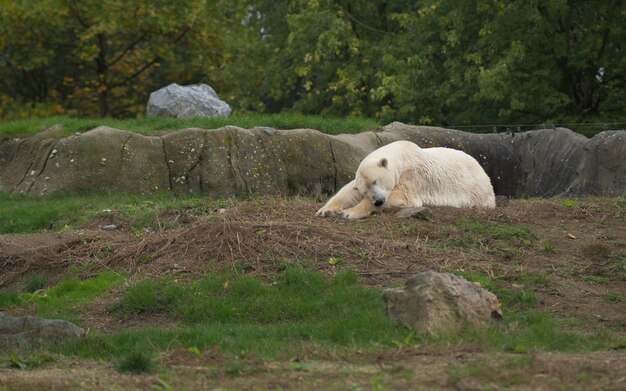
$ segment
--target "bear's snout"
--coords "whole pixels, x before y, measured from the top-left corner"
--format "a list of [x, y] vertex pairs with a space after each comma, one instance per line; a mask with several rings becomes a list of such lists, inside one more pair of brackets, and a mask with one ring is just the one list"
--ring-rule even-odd
[[374, 205], [377, 207], [378, 207], [384, 204], [385, 203], [385, 199], [377, 199], [374, 201]]

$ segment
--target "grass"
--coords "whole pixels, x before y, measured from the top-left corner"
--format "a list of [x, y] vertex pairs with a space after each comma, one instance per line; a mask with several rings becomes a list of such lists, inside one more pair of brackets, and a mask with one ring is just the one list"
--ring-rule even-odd
[[554, 246], [551, 242], [548, 242], [544, 243], [544, 252], [551, 254], [555, 253], [554, 252]]
[[41, 367], [47, 363], [54, 362], [54, 358], [49, 354], [44, 352], [42, 353], [36, 353], [28, 355], [24, 355], [12, 354], [4, 358], [0, 359], [0, 368], [12, 368], [24, 370], [28, 370]]
[[57, 232], [77, 227], [94, 220], [119, 221], [126, 223], [131, 228], [138, 230], [145, 228], [164, 228], [165, 223], [159, 219], [159, 215], [165, 211], [174, 212], [183, 210], [188, 214], [206, 214], [213, 209], [227, 205], [228, 201], [215, 201], [205, 197], [197, 197], [185, 196], [177, 197], [169, 194], [161, 193], [146, 195], [112, 193], [114, 194], [84, 194], [80, 195], [64, 194], [55, 195], [44, 198], [21, 195], [10, 195], [6, 193], [0, 193], [0, 234], [10, 234], [46, 231]]
[[22, 298], [20, 294], [16, 292], [8, 291], [0, 291], [0, 310], [21, 306], [22, 302]]
[[9, 137], [28, 136], [58, 124], [63, 126], [60, 136], [87, 131], [102, 125], [139, 133], [148, 134], [171, 131], [188, 128], [215, 129], [229, 125], [247, 128], [261, 126], [272, 127], [278, 129], [289, 129], [306, 128], [315, 129], [328, 134], [353, 133], [375, 130], [380, 126], [376, 121], [368, 119], [351, 117], [343, 118], [312, 116], [282, 113], [284, 114], [256, 114], [234, 115], [228, 118], [203, 118], [189, 119], [159, 118], [127, 119], [97, 118], [93, 119], [81, 118], [58, 117], [38, 118], [23, 120], [16, 120], [0, 122], [0, 139]]
[[354, 272], [341, 272], [332, 278], [298, 268], [289, 267], [274, 281], [265, 281], [245, 275], [234, 277], [209, 275], [193, 283], [182, 285], [171, 280], [145, 281], [132, 286], [113, 309], [113, 313], [123, 318], [156, 314], [165, 314], [180, 326], [171, 328], [150, 327], [108, 335], [94, 333], [83, 340], [75, 340], [59, 348], [62, 353], [101, 358], [123, 357], [137, 351], [166, 350], [171, 348], [196, 349], [219, 347], [221, 351], [237, 354], [249, 352], [268, 357], [300, 351], [307, 344], [341, 347], [355, 347], [390, 346], [394, 340], [403, 340], [409, 330], [394, 324], [385, 316], [382, 298], [377, 290], [359, 285]]
[[30, 276], [26, 284], [26, 289], [25, 287], [26, 292], [32, 293], [44, 288], [47, 283], [47, 277], [43, 275], [37, 274]]
[[[189, 283], [181, 283], [171, 278], [140, 281], [128, 287], [107, 315], [120, 323], [145, 324], [156, 318], [162, 322], [157, 325], [107, 333], [91, 331], [84, 340], [71, 340], [61, 346], [51, 347], [51, 351], [65, 355], [105, 359], [113, 363], [118, 370], [136, 373], [155, 371], [156, 356], [161, 352], [176, 349], [198, 352], [212, 348], [234, 356], [249, 352], [264, 357], [291, 357], [303, 353], [336, 351], [377, 351], [404, 347], [430, 351], [443, 347], [449, 349], [469, 343], [480, 350], [513, 353], [525, 358], [534, 352], [551, 351], [567, 352], [601, 350], [616, 346], [615, 339], [608, 331], [580, 334], [564, 331], [564, 322], [538, 310], [542, 307], [536, 288], [550, 286], [550, 274], [522, 269], [507, 273], [488, 274], [476, 268], [463, 272], [452, 270], [494, 292], [503, 304], [504, 320], [491, 328], [443, 338], [426, 337], [394, 324], [386, 318], [379, 289], [360, 285], [356, 273], [345, 271], [329, 278], [305, 268], [289, 267], [261, 278], [244, 274], [254, 268], [250, 264], [242, 263], [236, 267], [239, 275], [210, 274]], [[116, 194], [60, 196], [42, 199], [0, 195], [0, 230], [8, 226], [6, 218], [25, 221], [21, 228], [10, 232], [59, 231], [91, 221], [117, 220], [135, 229], [168, 226], [162, 212], [178, 211], [200, 217], [231, 201], [216, 201], [205, 198], [178, 198], [168, 195], [137, 196]], [[0, 292], [0, 309], [16, 309], [48, 317], [59, 317], [80, 322], [82, 310], [113, 288], [121, 289], [125, 277], [109, 272], [87, 280], [71, 278], [49, 288], [50, 282], [43, 275], [31, 274], [22, 281], [23, 292]], [[529, 248], [538, 240], [531, 229], [521, 226], [468, 219], [453, 223], [455, 231], [460, 231], [477, 243], [493, 246]], [[572, 274], [595, 283], [605, 283], [597, 276], [616, 278], [624, 276], [626, 255], [622, 250], [611, 251], [597, 270], [589, 270], [587, 275]], [[426, 235], [429, 231], [425, 225], [398, 223], [397, 230], [403, 235]], [[234, 360], [220, 375], [247, 374], [256, 370]], [[340, 269], [350, 264], [350, 259], [338, 256], [328, 257], [327, 263]], [[609, 305], [618, 305], [625, 300], [618, 292], [601, 297]], [[28, 220], [37, 210], [54, 212], [54, 218]], [[10, 365], [36, 367], [25, 358], [15, 358]], [[549, 252], [555, 251], [541, 243], [535, 250]]]
[[610, 303], [617, 303], [626, 302], [626, 295], [622, 295], [611, 293], [607, 294], [605, 294], [602, 296], [604, 300]]
[[525, 249], [532, 247], [537, 238], [535, 234], [527, 227], [523, 226], [517, 226], [489, 221], [486, 221], [480, 218], [474, 219], [465, 219], [457, 221], [454, 225], [455, 230], [460, 230], [461, 235], [457, 237], [441, 242], [444, 249], [449, 246], [477, 250], [490, 254], [496, 255], [504, 260], [509, 261], [517, 259], [524, 253]]
[[94, 278], [83, 280], [76, 278], [71, 278], [63, 281], [50, 289], [37, 291], [32, 293], [22, 293], [0, 292], [0, 308], [6, 308], [23, 307], [30, 308], [36, 315], [49, 318], [62, 318], [70, 320], [77, 320], [80, 310], [94, 299], [109, 290], [118, 286], [123, 281], [123, 277], [116, 273], [109, 271], [100, 274]]
[[[498, 279], [493, 279], [481, 272], [470, 272], [458, 270], [453, 270], [451, 273], [461, 275], [469, 281], [480, 283], [482, 287], [496, 295], [501, 303], [505, 314], [511, 313], [516, 313], [530, 310], [536, 305], [537, 299], [535, 294], [525, 286], [521, 289], [510, 289], [504, 288], [504, 282]], [[523, 275], [518, 279], [520, 283], [527, 285], [544, 285], [548, 283], [546, 279], [532, 273]]]
[[528, 227], [520, 226], [513, 226], [505, 224], [484, 221], [470, 220], [460, 220], [457, 224], [457, 226], [466, 232], [479, 235], [489, 239], [506, 241], [514, 245], [531, 246], [536, 237]]
[[[496, 289], [507, 301], [504, 321], [485, 330], [468, 331], [449, 337], [428, 337], [391, 322], [384, 313], [384, 307], [379, 290], [358, 284], [356, 273], [347, 270], [329, 278], [298, 267], [288, 267], [272, 281], [244, 275], [232, 276], [208, 274], [200, 280], [184, 285], [173, 280], [143, 281], [131, 286], [111, 309], [111, 315], [121, 319], [159, 315], [160, 319], [169, 319], [170, 327], [152, 326], [106, 334], [92, 332], [83, 340], [75, 339], [50, 349], [56, 353], [116, 361], [120, 371], [149, 371], [154, 368], [148, 363], [156, 352], [180, 349], [200, 354], [202, 350], [217, 348], [222, 352], [236, 355], [251, 353], [268, 359], [290, 357], [309, 351], [312, 345], [321, 349], [384, 349], [417, 346], [427, 349], [469, 342], [486, 350], [519, 353], [534, 351], [584, 351], [607, 349], [615, 344], [615, 338], [607, 332], [583, 335], [561, 331], [561, 323], [546, 314], [525, 308], [528, 298], [515, 299], [518, 293]], [[61, 307], [84, 305], [105, 289], [75, 289], [76, 282], [62, 282], [48, 291], [45, 307], [49, 313], [60, 312]], [[114, 286], [116, 280], [105, 273], [87, 284], [99, 285], [95, 281], [112, 281], [106, 287]], [[494, 282], [479, 276], [485, 286], [492, 288]], [[512, 304], [511, 299], [521, 303]]]
[[156, 365], [152, 356], [150, 352], [140, 351], [132, 351], [123, 357], [117, 366], [118, 371], [125, 373], [131, 373], [135, 374], [144, 373], [149, 373], [154, 370]]
[[464, 389], [461, 381], [466, 381], [471, 378], [478, 378], [488, 380], [488, 384], [493, 385], [494, 389], [507, 388], [523, 385], [527, 385], [529, 374], [534, 364], [535, 358], [529, 355], [525, 355], [520, 357], [509, 358], [494, 363], [487, 360], [477, 360], [462, 364], [451, 365], [447, 370], [450, 376], [449, 381], [457, 389]]
[[277, 280], [267, 284], [254, 277], [243, 275], [232, 279], [210, 275], [185, 287], [170, 281], [145, 281], [129, 289], [122, 299], [118, 310], [127, 315], [154, 312], [168, 312], [190, 325], [201, 323], [220, 323], [267, 324], [283, 322], [302, 322], [314, 319], [332, 322], [342, 318], [362, 319], [381, 324], [377, 308], [381, 303], [377, 293], [356, 285], [357, 277], [353, 272], [341, 272], [330, 281], [318, 274], [288, 267]]

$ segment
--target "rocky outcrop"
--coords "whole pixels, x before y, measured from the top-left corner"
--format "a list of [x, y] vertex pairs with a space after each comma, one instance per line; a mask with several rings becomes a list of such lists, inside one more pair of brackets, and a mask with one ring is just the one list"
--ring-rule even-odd
[[231, 107], [227, 103], [220, 99], [214, 89], [205, 84], [198, 84], [186, 86], [181, 86], [175, 83], [169, 85], [151, 93], [147, 104], [146, 113], [148, 117], [166, 117], [183, 118], [206, 117], [228, 117], [231, 112]]
[[447, 335], [459, 332], [468, 328], [475, 329], [487, 327], [495, 320], [502, 319], [502, 314], [497, 297], [476, 283], [472, 283], [461, 277], [446, 273], [439, 273], [432, 271], [428, 271], [415, 275], [407, 280], [403, 288], [386, 289], [383, 293], [387, 315], [394, 321], [401, 323], [414, 329], [419, 333], [438, 335]]
[[444, 146], [463, 150], [476, 158], [490, 177], [496, 194], [515, 197], [542, 197], [560, 195], [595, 195], [618, 196], [626, 193], [626, 131], [603, 132], [590, 139], [563, 128], [508, 134], [475, 134], [442, 128], [410, 126], [394, 122], [376, 132], [333, 136], [309, 129], [279, 130], [266, 127], [247, 129], [230, 126], [214, 130], [186, 129], [158, 136], [149, 136], [101, 126], [84, 133], [61, 138], [56, 128], [25, 139], [7, 139], [0, 141], [0, 191], [42, 195], [65, 192], [112, 190], [143, 193], [163, 190], [208, 195], [219, 198], [255, 195], [281, 195], [333, 193], [352, 178], [361, 159], [376, 148], [397, 140], [410, 140], [423, 147]]
[[52, 320], [31, 316], [16, 317], [0, 312], [0, 351], [12, 351], [28, 349], [39, 346], [44, 345], [61, 342], [66, 339], [72, 337], [82, 337], [86, 334], [83, 329], [71, 323], [64, 320]]

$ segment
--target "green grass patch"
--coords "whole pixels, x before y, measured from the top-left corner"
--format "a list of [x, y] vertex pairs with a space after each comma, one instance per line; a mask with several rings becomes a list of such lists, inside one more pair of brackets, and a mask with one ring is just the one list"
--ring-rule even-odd
[[[471, 281], [480, 283], [483, 287], [496, 295], [502, 304], [503, 316], [503, 321], [485, 330], [479, 330], [469, 331], [452, 338], [457, 341], [473, 342], [479, 345], [498, 351], [521, 353], [532, 351], [589, 351], [607, 349], [616, 344], [617, 339], [610, 333], [603, 331], [599, 331], [594, 334], [578, 334], [561, 331], [563, 321], [556, 319], [545, 313], [534, 310], [537, 302], [537, 296], [529, 289], [509, 289], [503, 288], [504, 282], [489, 278], [485, 273], [475, 272], [452, 271]], [[542, 284], [546, 282], [539, 276], [531, 274], [526, 277], [522, 276], [519, 280], [527, 283]]]
[[74, 133], [87, 131], [102, 125], [129, 131], [147, 134], [165, 132], [188, 128], [215, 129], [226, 126], [236, 126], [244, 128], [251, 128], [259, 126], [271, 127], [277, 129], [291, 129], [306, 128], [315, 129], [328, 134], [353, 133], [376, 130], [380, 125], [375, 120], [351, 117], [344, 118], [315, 116], [296, 114], [280, 113], [282, 114], [246, 114], [234, 115], [228, 118], [205, 118], [185, 119], [163, 118], [126, 119], [100, 118], [83, 118], [53, 117], [6, 121], [0, 123], [0, 139], [8, 137], [27, 136], [49, 128], [56, 124], [64, 126], [61, 135], [69, 135]]
[[206, 197], [192, 196], [176, 196], [165, 193], [158, 193], [147, 195], [113, 193], [109, 194], [83, 194], [79, 195], [61, 194], [43, 198], [39, 197], [19, 195], [15, 196], [0, 192], [0, 234], [8, 234], [47, 231], [56, 232], [77, 227], [95, 220], [114, 222], [118, 224], [123, 223], [132, 229], [139, 231], [145, 228], [155, 229], [168, 227], [168, 221], [159, 217], [161, 213], [167, 211], [171, 213], [181, 211], [191, 215], [205, 215], [217, 207], [227, 206], [227, 201], [216, 201]]
[[124, 356], [118, 364], [117, 367], [118, 371], [125, 373], [131, 373], [135, 374], [144, 373], [150, 373], [155, 369], [156, 365], [151, 352], [147, 351], [132, 351]]
[[68, 279], [47, 290], [39, 290], [33, 293], [24, 293], [20, 294], [7, 292], [0, 292], [0, 308], [23, 307], [31, 308], [36, 315], [48, 318], [59, 318], [71, 320], [75, 320], [81, 308], [90, 303], [93, 299], [109, 290], [118, 286], [123, 280], [122, 276], [113, 272], [104, 272], [93, 278], [82, 280], [75, 278]]
[[605, 332], [600, 332], [585, 335], [561, 331], [561, 322], [545, 313], [530, 311], [528, 312], [509, 312], [504, 314], [507, 320], [497, 327], [492, 327], [484, 331], [470, 331], [463, 337], [465, 340], [488, 346], [499, 351], [518, 353], [526, 353], [532, 351], [559, 351], [563, 352], [590, 351], [607, 349], [616, 342], [616, 338]]
[[447, 371], [449, 374], [449, 384], [453, 386], [457, 389], [464, 389], [462, 381], [466, 381], [470, 378], [480, 379], [490, 386], [484, 389], [507, 389], [522, 385], [527, 385], [529, 374], [535, 362], [535, 357], [531, 355], [523, 355], [515, 357], [508, 357], [501, 360], [494, 361], [482, 360], [475, 360], [469, 361], [463, 364], [455, 364], [448, 367]]
[[512, 244], [519, 245], [530, 246], [536, 238], [533, 232], [528, 227], [520, 226], [513, 226], [505, 224], [484, 221], [464, 220], [460, 220], [457, 224], [457, 226], [467, 233], [476, 234], [489, 239], [506, 241]]
[[342, 272], [331, 278], [296, 267], [289, 267], [273, 280], [263, 280], [249, 276], [208, 275], [197, 281], [184, 285], [168, 279], [140, 282], [129, 288], [112, 310], [114, 315], [124, 318], [166, 314], [175, 326], [134, 329], [107, 335], [92, 332], [83, 340], [71, 340], [61, 346], [53, 347], [54, 351], [64, 354], [103, 359], [122, 360], [140, 352], [150, 354], [171, 349], [181, 349], [200, 353], [202, 349], [219, 348], [223, 353], [233, 354], [252, 353], [265, 358], [297, 354], [315, 345], [323, 349], [381, 349], [403, 346], [436, 346], [464, 342], [474, 343], [486, 350], [525, 353], [532, 351], [582, 351], [606, 349], [614, 345], [616, 339], [609, 333], [582, 335], [561, 331], [561, 323], [547, 314], [530, 310], [536, 299], [531, 292], [499, 289], [497, 283], [481, 275], [471, 279], [496, 292], [504, 303], [504, 320], [485, 330], [469, 331], [446, 337], [430, 337], [419, 335], [404, 327], [394, 324], [386, 317], [380, 291], [358, 284], [356, 274], [350, 271]]
[[[504, 282], [497, 279], [493, 279], [481, 272], [470, 272], [457, 270], [453, 270], [452, 273], [460, 275], [469, 281], [480, 283], [483, 288], [495, 294], [498, 298], [502, 305], [504, 313], [525, 311], [531, 309], [536, 306], [537, 298], [533, 292], [525, 287], [518, 289], [513, 288], [509, 289], [503, 287]], [[526, 284], [537, 284], [542, 285], [547, 283], [547, 279], [543, 279], [541, 276], [534, 274], [528, 274], [518, 278], [519, 282]]]
[[47, 277], [43, 275], [38, 274], [34, 274], [34, 275], [29, 276], [26, 282], [25, 291], [31, 293], [35, 292], [44, 288], [46, 285], [48, 281]]
[[357, 275], [352, 272], [342, 272], [331, 278], [299, 268], [289, 267], [276, 280], [265, 281], [245, 275], [236, 277], [208, 275], [200, 280], [184, 285], [168, 280], [141, 282], [130, 288], [113, 309], [113, 313], [122, 317], [137, 316], [154, 313], [166, 313], [181, 326], [168, 329], [152, 327], [139, 330], [131, 330], [109, 336], [91, 335], [83, 341], [77, 340], [62, 346], [63, 353], [106, 358], [123, 356], [134, 351], [148, 351], [152, 349], [219, 347], [222, 351], [232, 353], [251, 352], [264, 356], [297, 351], [305, 344], [346, 347], [391, 346], [393, 340], [402, 340], [409, 332], [406, 328], [394, 324], [385, 316], [383, 300], [378, 290], [357, 284]]
[[538, 272], [534, 272], [530, 271], [531, 272], [525, 272], [519, 276], [517, 280], [521, 283], [525, 285], [543, 286], [547, 286], [550, 284], [550, 280], [547, 276], [547, 274], [542, 274]]
[[42, 367], [46, 364], [55, 361], [53, 357], [49, 354], [45, 352], [39, 352], [29, 355], [25, 355], [11, 354], [4, 357], [0, 358], [0, 368], [12, 368], [24, 370], [28, 370]]
[[551, 242], [548, 242], [544, 243], [544, 249], [543, 247], [544, 252], [551, 254], [555, 253], [554, 252], [554, 246]]
[[626, 295], [622, 295], [610, 293], [602, 296], [604, 300], [610, 303], [619, 303], [626, 302]]
[[450, 246], [478, 250], [489, 254], [493, 254], [508, 260], [517, 258], [523, 254], [524, 248], [531, 247], [536, 239], [535, 235], [528, 227], [520, 226], [516, 226], [480, 220], [460, 220], [450, 227], [456, 231], [460, 230], [461, 235], [442, 241], [443, 248]]
[[0, 291], [0, 310], [9, 308], [18, 307], [21, 305], [23, 300], [21, 295], [19, 293], [10, 291]]
[[579, 277], [584, 281], [593, 284], [600, 284], [604, 283], [608, 281], [608, 278], [606, 277], [595, 275], [585, 274], [583, 274]]
[[356, 285], [356, 275], [352, 272], [343, 272], [329, 280], [318, 274], [299, 269], [288, 267], [276, 281], [268, 283], [250, 276], [238, 276], [232, 279], [210, 275], [194, 283], [184, 286], [171, 281], [146, 281], [138, 284], [128, 290], [121, 300], [118, 310], [126, 315], [156, 312], [168, 312], [189, 325], [201, 323], [218, 323], [269, 324], [279, 322], [304, 322], [314, 320], [341, 323], [342, 318], [365, 319], [380, 323], [380, 298], [377, 292]]
[[580, 202], [576, 200], [570, 199], [563, 199], [562, 202], [563, 206], [570, 208], [578, 207], [580, 204]]

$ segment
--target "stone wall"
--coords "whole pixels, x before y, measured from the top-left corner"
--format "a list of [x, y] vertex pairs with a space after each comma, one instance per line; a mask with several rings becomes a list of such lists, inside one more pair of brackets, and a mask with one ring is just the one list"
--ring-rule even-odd
[[333, 193], [352, 178], [361, 159], [374, 149], [396, 140], [410, 140], [425, 148], [439, 146], [461, 149], [475, 157], [490, 176], [496, 194], [517, 197], [543, 197], [561, 195], [597, 195], [618, 196], [626, 193], [626, 131], [603, 132], [590, 139], [563, 128], [508, 134], [475, 134], [440, 128], [411, 126], [395, 122], [376, 132], [333, 136], [309, 129], [277, 130], [270, 128], [243, 129], [230, 126], [213, 130], [187, 129], [156, 136], [150, 136], [104, 127], [62, 138], [56, 127], [28, 138], [0, 140], [0, 191], [44, 195], [56, 193], [110, 190], [144, 193], [163, 190], [206, 195], [219, 198], [255, 195], [281, 195]]

